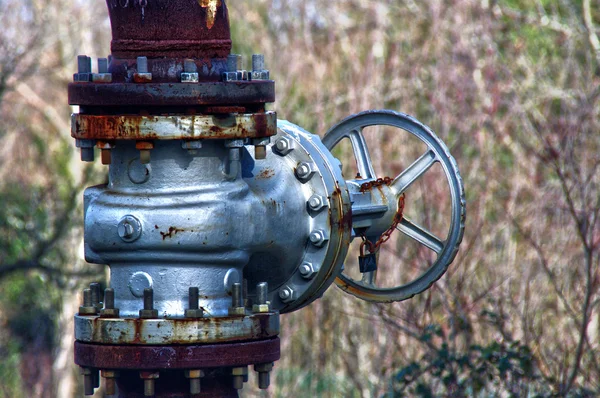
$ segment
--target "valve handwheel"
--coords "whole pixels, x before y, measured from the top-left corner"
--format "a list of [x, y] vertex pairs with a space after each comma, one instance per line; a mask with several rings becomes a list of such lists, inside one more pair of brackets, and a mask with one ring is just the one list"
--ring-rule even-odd
[[400, 174], [389, 185], [391, 193], [398, 199], [414, 182], [422, 176], [436, 163], [440, 164], [448, 183], [451, 200], [451, 220], [448, 233], [445, 239], [441, 239], [425, 228], [414, 223], [404, 214], [397, 228], [400, 232], [436, 253], [437, 257], [431, 266], [416, 279], [403, 285], [390, 288], [381, 288], [365, 280], [357, 281], [341, 272], [336, 279], [336, 284], [343, 290], [363, 300], [374, 302], [389, 302], [406, 300], [426, 290], [444, 274], [456, 255], [464, 233], [465, 213], [465, 200], [463, 183], [457, 166], [446, 145], [429, 128], [410, 116], [390, 110], [377, 110], [364, 112], [348, 117], [330, 129], [322, 140], [325, 146], [331, 151], [343, 138], [349, 138], [356, 159], [358, 171], [365, 181], [376, 181], [377, 179], [363, 134], [363, 128], [380, 125], [395, 127], [407, 131], [427, 145], [427, 151]]

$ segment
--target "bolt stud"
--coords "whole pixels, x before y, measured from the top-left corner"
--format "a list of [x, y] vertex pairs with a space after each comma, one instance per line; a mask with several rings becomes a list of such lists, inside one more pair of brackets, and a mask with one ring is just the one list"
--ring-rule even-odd
[[268, 301], [268, 282], [262, 282], [257, 284], [256, 292], [257, 298], [257, 302], [252, 307], [254, 313], [266, 313], [270, 312], [270, 304]]
[[143, 319], [151, 319], [158, 318], [158, 310], [154, 309], [153, 288], [145, 288], [143, 295], [144, 308], [139, 311], [139, 317]]
[[110, 288], [106, 288], [104, 296], [104, 308], [100, 312], [102, 318], [119, 318], [119, 309], [115, 307], [114, 289]]
[[94, 395], [94, 381], [92, 373], [92, 370], [89, 368], [81, 368], [80, 373], [83, 375], [84, 379], [84, 395], [89, 396]]
[[246, 380], [247, 380], [248, 374], [248, 369], [247, 365], [242, 367], [237, 367], [232, 369], [233, 381], [233, 388], [237, 390], [239, 390], [243, 389], [243, 385]]
[[254, 367], [255, 371], [258, 372], [258, 383], [259, 389], [267, 389], [270, 384], [270, 373], [273, 368], [273, 363], [266, 363], [262, 364], [256, 364]]
[[97, 307], [93, 305], [92, 298], [92, 294], [91, 289], [84, 289], [83, 294], [83, 305], [79, 307], [79, 315], [86, 316], [92, 315], [96, 315], [97, 311]]
[[188, 298], [189, 302], [189, 308], [185, 310], [185, 318], [203, 318], [203, 310], [199, 308], [199, 291], [198, 287], [189, 287], [189, 294]]
[[245, 311], [244, 300], [242, 284], [238, 283], [233, 283], [231, 288], [232, 294], [232, 305], [229, 309], [229, 315], [238, 315], [245, 316]]
[[206, 374], [201, 370], [185, 370], [185, 377], [189, 379], [190, 383], [190, 394], [192, 395], [201, 394], [201, 379]]

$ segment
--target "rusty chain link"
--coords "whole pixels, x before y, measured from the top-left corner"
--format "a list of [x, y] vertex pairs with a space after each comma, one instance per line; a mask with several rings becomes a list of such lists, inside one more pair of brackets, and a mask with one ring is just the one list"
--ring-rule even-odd
[[[368, 246], [369, 253], [375, 253], [380, 247], [383, 244], [389, 240], [392, 234], [403, 219], [403, 213], [405, 205], [405, 193], [402, 193], [398, 199], [398, 209], [391, 225], [379, 238], [376, 243], [369, 241], [366, 237], [364, 233], [361, 236], [363, 242], [361, 243], [360, 250], [361, 255], [363, 254], [365, 245]], [[389, 177], [384, 177], [376, 180], [363, 183], [360, 188], [360, 192], [365, 192], [374, 187], [385, 185], [390, 185], [393, 179]]]

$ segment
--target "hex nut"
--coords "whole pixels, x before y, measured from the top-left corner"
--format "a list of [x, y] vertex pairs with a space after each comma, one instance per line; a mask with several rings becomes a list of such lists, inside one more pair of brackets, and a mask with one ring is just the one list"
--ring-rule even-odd
[[184, 373], [186, 378], [201, 378], [205, 376], [205, 374], [203, 370], [185, 370]]
[[186, 72], [182, 72], [181, 75], [181, 82], [184, 83], [198, 83], [199, 81], [199, 74], [196, 72], [190, 73]]
[[281, 300], [285, 303], [289, 303], [295, 299], [294, 295], [294, 291], [291, 287], [287, 286], [284, 286], [279, 292], [279, 296]]
[[324, 208], [327, 204], [327, 199], [322, 196], [317, 194], [313, 194], [308, 200], [308, 206], [311, 210], [315, 211], [319, 211]]
[[280, 137], [275, 143], [273, 147], [273, 150], [277, 153], [283, 156], [287, 155], [289, 153], [294, 149], [294, 145], [293, 140], [287, 137]]
[[185, 312], [185, 318], [195, 318], [195, 319], [204, 317], [203, 316], [203, 310], [201, 309], [186, 309]]
[[314, 245], [318, 247], [321, 247], [325, 245], [325, 244], [329, 239], [328, 235], [324, 230], [321, 229], [312, 231], [309, 237], [310, 242]]
[[248, 374], [249, 373], [247, 365], [243, 367], [238, 367], [232, 368], [232, 375], [237, 376], [244, 376]]
[[252, 311], [255, 313], [266, 313], [270, 312], [270, 308], [269, 304], [254, 304], [252, 307]]
[[143, 309], [139, 310], [139, 318], [144, 319], [154, 319], [158, 318], [158, 310], [156, 309]]
[[313, 163], [307, 162], [300, 162], [297, 166], [295, 172], [296, 177], [302, 182], [306, 182], [311, 179], [315, 172], [314, 168]]
[[268, 70], [260, 70], [256, 71], [251, 71], [249, 75], [250, 80], [255, 81], [270, 80], [270, 71]]
[[106, 309], [107, 308], [100, 310], [100, 317], [103, 318], [119, 318], [120, 316], [120, 312], [118, 308]]
[[311, 279], [312, 278], [316, 275], [316, 271], [312, 263], [308, 262], [304, 262], [299, 268], [299, 271], [303, 278], [307, 279]]
[[230, 307], [228, 311], [228, 314], [231, 316], [245, 316], [246, 314], [245, 307]]

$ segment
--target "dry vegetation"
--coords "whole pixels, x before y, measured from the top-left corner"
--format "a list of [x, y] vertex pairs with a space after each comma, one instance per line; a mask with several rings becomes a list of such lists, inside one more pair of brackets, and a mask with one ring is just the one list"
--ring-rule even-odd
[[[322, 136], [337, 120], [364, 109], [387, 108], [412, 114], [431, 127], [448, 144], [460, 167], [467, 192], [467, 226], [463, 245], [450, 271], [429, 291], [406, 302], [390, 305], [371, 305], [346, 296], [334, 286], [312, 306], [283, 318], [283, 358], [277, 365], [270, 396], [426, 396], [428, 387], [435, 395], [474, 395], [481, 387], [483, 396], [533, 395], [594, 396], [600, 393], [600, 322], [599, 317], [600, 213], [600, 6], [589, 0], [414, 1], [370, 0], [236, 0], [229, 3], [236, 52], [263, 52], [277, 84], [278, 101], [274, 106], [280, 116]], [[35, 242], [52, 243], [52, 250], [41, 252], [44, 267], [56, 267], [73, 250], [52, 251], [70, 241], [68, 236], [52, 242], [53, 221], [63, 210], [69, 194], [82, 180], [79, 162], [71, 160], [65, 87], [75, 66], [76, 53], [98, 56], [108, 52], [108, 32], [103, 2], [55, 0], [23, 2], [0, 0], [0, 46], [3, 55], [0, 61], [0, 191], [9, 192], [17, 185], [23, 205], [11, 205], [17, 196], [3, 193], [0, 231], [11, 238], [0, 240], [0, 277], [5, 266], [39, 253]], [[415, 141], [390, 129], [373, 129], [367, 137], [376, 168], [383, 175], [396, 175], [422, 152]], [[407, 213], [431, 228], [442, 230], [447, 220], [448, 196], [439, 170], [434, 171], [407, 195]], [[425, 253], [395, 235], [381, 254], [380, 282], [385, 285], [399, 283], [432, 261]], [[8, 281], [0, 282], [0, 358], [1, 396], [11, 396], [13, 384], [1, 382], [16, 375], [6, 370], [26, 357], [6, 344], [13, 330], [6, 320]], [[47, 354], [54, 360], [53, 380], [64, 379], [67, 341]], [[46, 208], [43, 233], [31, 236], [32, 214]], [[66, 291], [74, 286], [53, 280], [51, 271], [40, 270], [43, 282]], [[346, 165], [352, 162], [347, 146], [335, 151]], [[346, 268], [357, 264], [353, 251]], [[267, 395], [249, 389], [244, 396]], [[27, 385], [34, 385], [26, 374], [20, 374]], [[32, 389], [25, 396], [42, 396]], [[70, 293], [58, 297], [69, 302]], [[479, 387], [479, 374], [487, 376]]]

